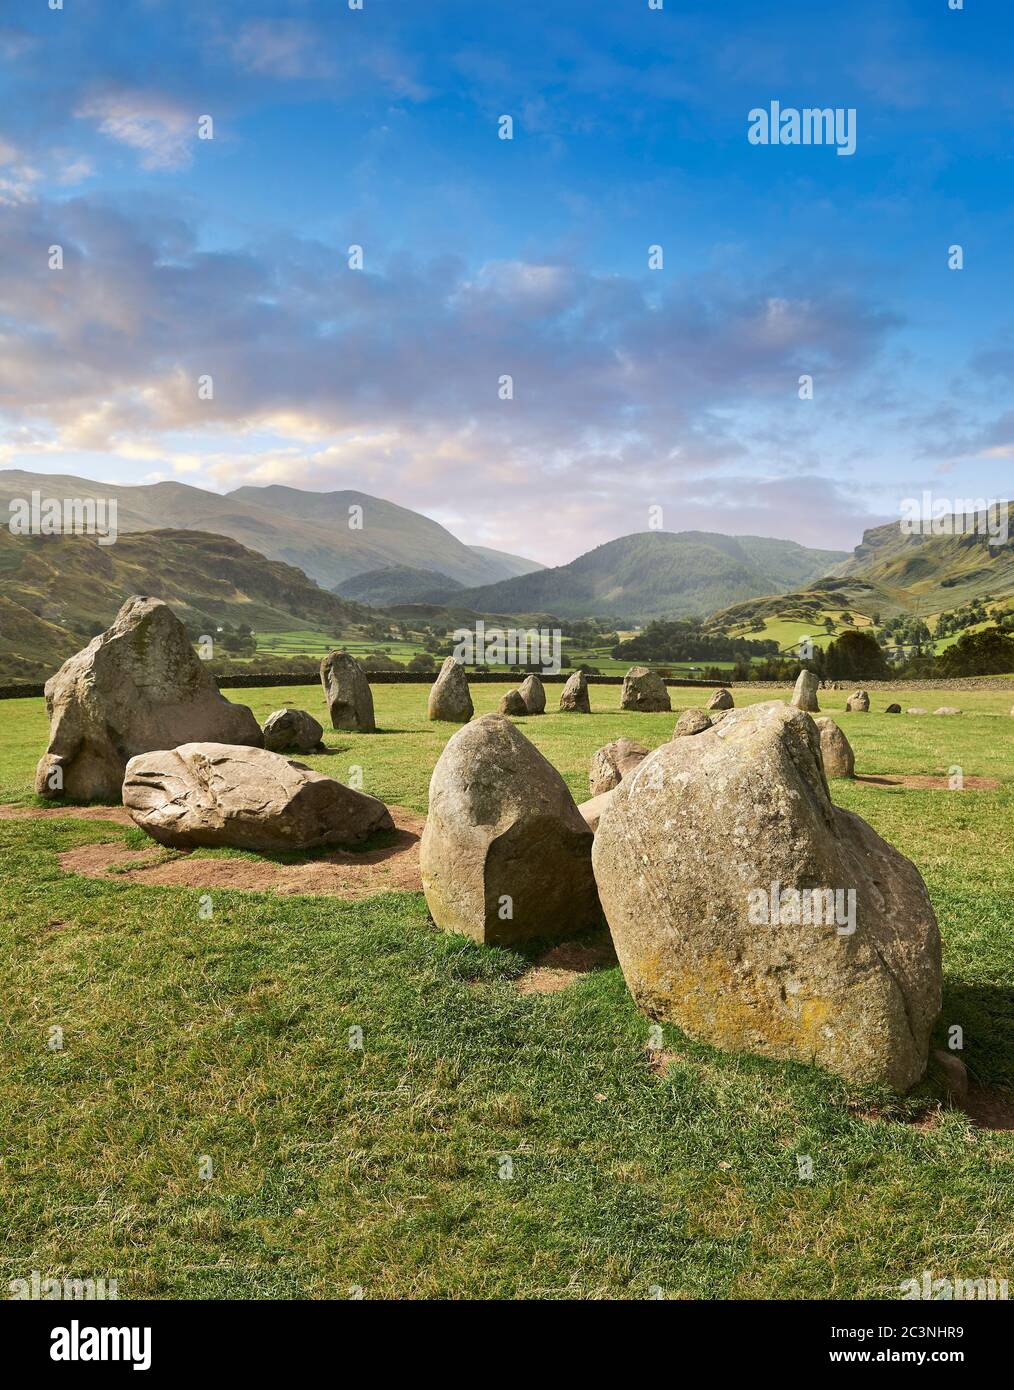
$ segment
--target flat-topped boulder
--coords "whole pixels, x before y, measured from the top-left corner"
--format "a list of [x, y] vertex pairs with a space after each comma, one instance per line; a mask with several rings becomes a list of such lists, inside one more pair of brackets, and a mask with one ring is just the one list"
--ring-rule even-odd
[[950, 706], [942, 706], [934, 710], [932, 714], [939, 716], [954, 716], [962, 714], [962, 710], [958, 707]]
[[466, 723], [472, 718], [474, 710], [464, 666], [451, 655], [444, 660], [440, 672], [429, 693], [427, 708], [427, 715], [430, 720], [460, 723]]
[[853, 750], [846, 736], [829, 716], [820, 716], [814, 721], [818, 729], [820, 738], [820, 752], [825, 775], [830, 778], [854, 778], [854, 755]]
[[539, 677], [530, 673], [517, 689], [525, 705], [527, 712], [532, 715], [540, 715], [544, 713], [546, 705], [546, 696], [543, 684]]
[[870, 706], [870, 698], [868, 694], [865, 690], [858, 690], [848, 697], [846, 704], [846, 712], [869, 712]]
[[704, 710], [697, 708], [688, 708], [682, 712], [677, 721], [675, 727], [673, 737], [693, 736], [704, 731], [712, 726], [712, 719]]
[[827, 790], [816, 723], [809, 715], [777, 700], [735, 711], [717, 728], [663, 744], [615, 789], [593, 840], [595, 877], [623, 974], [635, 1000], [646, 1013], [720, 1049], [818, 1065], [858, 1086], [885, 1085], [904, 1092], [921, 1078], [926, 1068], [930, 1036], [941, 1006], [941, 946], [935, 915], [919, 871], [858, 816], [834, 806]]
[[591, 713], [589, 690], [586, 673], [582, 672], [575, 672], [570, 676], [565, 684], [560, 698], [559, 709], [563, 712], [572, 712]]
[[728, 689], [720, 688], [714, 692], [707, 702], [705, 708], [708, 710], [731, 710], [734, 706], [734, 700], [732, 695]]
[[592, 755], [589, 768], [589, 788], [593, 798], [618, 785], [622, 777], [638, 766], [648, 753], [648, 749], [637, 741], [621, 737], [600, 748]]
[[642, 666], [635, 666], [626, 673], [621, 690], [621, 709], [642, 712], [671, 712], [671, 703], [669, 694], [662, 677], [655, 671]]
[[173, 848], [228, 847], [258, 851], [295, 850], [360, 843], [376, 831], [393, 829], [394, 823], [384, 803], [272, 751], [202, 741], [145, 753], [129, 760], [123, 783], [123, 803], [135, 823], [159, 843]]
[[48, 748], [37, 766], [35, 789], [39, 796], [55, 799], [118, 801], [128, 759], [137, 754], [197, 738], [258, 747], [264, 742], [261, 729], [249, 708], [224, 699], [208, 669], [197, 655], [182, 623], [161, 599], [137, 595], [124, 602], [111, 626], [63, 664], [44, 686], [50, 728]]
[[589, 852], [593, 838], [563, 779], [511, 721], [499, 715], [486, 715], [453, 734], [435, 766], [430, 786], [428, 816], [420, 847], [420, 865], [425, 897], [435, 924], [443, 930], [462, 933], [486, 944], [511, 945], [535, 939], [558, 939], [582, 932], [602, 923]]
[[819, 677], [811, 671], [803, 669], [798, 675], [791, 700], [791, 704], [797, 708], [812, 713], [819, 712], [818, 692], [819, 684]]
[[321, 746], [323, 737], [323, 727], [308, 711], [286, 707], [270, 714], [263, 725], [264, 747], [270, 751], [278, 752], [289, 751], [305, 753], [311, 752]]
[[323, 657], [320, 668], [320, 678], [333, 729], [368, 733], [376, 731], [373, 698], [367, 677], [360, 663], [346, 650], [336, 650]]

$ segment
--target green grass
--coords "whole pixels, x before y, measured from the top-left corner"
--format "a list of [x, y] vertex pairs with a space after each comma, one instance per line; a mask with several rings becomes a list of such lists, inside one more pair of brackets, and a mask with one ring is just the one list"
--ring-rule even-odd
[[[661, 1078], [648, 1067], [648, 1022], [635, 1011], [615, 966], [552, 996], [520, 995], [512, 983], [527, 961], [434, 930], [420, 894], [386, 895], [362, 902], [215, 891], [212, 920], [199, 916], [200, 891], [66, 876], [56, 857], [71, 846], [113, 839], [136, 846], [139, 833], [108, 824], [59, 819], [0, 821], [4, 1087], [0, 1093], [0, 1279], [52, 1274], [119, 1278], [121, 1297], [341, 1297], [360, 1285], [367, 1297], [644, 1298], [657, 1286], [665, 1297], [893, 1297], [901, 1280], [922, 1274], [1001, 1278], [1011, 1275], [1010, 1181], [1014, 1134], [976, 1130], [961, 1112], [936, 1112], [932, 1078], [908, 1101], [875, 1106], [813, 1069], [718, 1053], [665, 1029], [672, 1062]], [[962, 1024], [967, 1063], [984, 1084], [1014, 1086], [1014, 815], [1014, 769], [1008, 693], [901, 694], [902, 704], [962, 704], [962, 719], [842, 714], [846, 691], [821, 698], [854, 741], [859, 772], [945, 772], [954, 765], [1002, 779], [997, 792], [932, 793], [833, 783], [834, 799], [863, 815], [921, 867], [937, 909], [946, 948], [943, 1025]], [[306, 761], [334, 776], [362, 766], [366, 791], [424, 811], [429, 773], [450, 731], [425, 721], [425, 685], [374, 687], [380, 734], [327, 734], [329, 752]], [[623, 732], [654, 746], [670, 736], [675, 715], [621, 715], [618, 687], [592, 687], [593, 713], [517, 721], [583, 798], [591, 750]], [[31, 801], [30, 774], [47, 735], [42, 701], [4, 701], [0, 735], [3, 799]], [[324, 715], [319, 688], [234, 691], [260, 718], [287, 701]], [[478, 712], [492, 710], [506, 686], [473, 686]], [[799, 1180], [797, 1155], [813, 1157], [813, 1181]], [[65, 1030], [61, 1052], [46, 1046], [53, 1025]], [[349, 1028], [363, 1029], [363, 1051], [348, 1048]], [[198, 1176], [203, 1155], [214, 1161], [211, 1181]], [[739, 704], [769, 696], [740, 691]]]

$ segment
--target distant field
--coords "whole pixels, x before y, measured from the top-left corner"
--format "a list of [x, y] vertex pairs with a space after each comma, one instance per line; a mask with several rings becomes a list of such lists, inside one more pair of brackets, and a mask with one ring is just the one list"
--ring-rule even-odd
[[[809, 624], [804, 620], [775, 617], [765, 619], [763, 630], [752, 630], [749, 625], [742, 625], [730, 630], [729, 635], [754, 640], [772, 640], [777, 642], [780, 650], [796, 647], [804, 637], [809, 637], [816, 647], [825, 648], [832, 641], [851, 627], [859, 630], [873, 627], [868, 617], [853, 610], [826, 609], [821, 611], [819, 621]], [[823, 621], [829, 617], [837, 624], [834, 632], [826, 633]], [[849, 611], [854, 619], [852, 625], [841, 623], [842, 611]]]
[[[718, 1053], [666, 1026], [664, 1074], [649, 1066], [648, 1021], [634, 1008], [615, 964], [551, 995], [521, 994], [514, 983], [529, 959], [434, 930], [421, 893], [388, 894], [362, 901], [215, 890], [213, 920], [200, 918], [199, 890], [80, 878], [59, 869], [60, 851], [101, 841], [144, 845], [140, 830], [59, 817], [0, 821], [0, 992], [5, 1002], [0, 1201], [4, 1279], [31, 1271], [119, 1278], [121, 1298], [343, 1298], [359, 1286], [368, 1298], [472, 1297], [545, 1299], [661, 1298], [897, 1298], [900, 1281], [931, 1272], [965, 1279], [1010, 1277], [1013, 1130], [976, 1129], [964, 1113], [941, 1108], [933, 1076], [905, 1102], [862, 1095], [809, 1067]], [[1014, 746], [1009, 692], [936, 693], [928, 687], [901, 703], [963, 705], [960, 719], [883, 715], [890, 692], [873, 692], [874, 714], [844, 715], [845, 691], [820, 696], [854, 743], [859, 772], [982, 773], [1001, 779], [996, 792], [930, 792], [834, 782], [831, 793], [914, 859], [926, 878], [944, 937], [945, 1001], [936, 1046], [951, 1023], [964, 1028], [966, 1063], [983, 1085], [1014, 1087]], [[431, 770], [452, 729], [425, 719], [426, 686], [376, 686], [378, 735], [326, 733], [327, 752], [305, 761], [339, 779], [362, 767], [366, 791], [423, 812]], [[672, 715], [622, 714], [617, 687], [592, 687], [592, 716], [550, 714], [516, 721], [584, 799], [591, 751], [622, 733], [654, 746], [670, 738], [679, 706], [701, 696], [675, 689]], [[2, 703], [0, 773], [3, 799], [31, 802], [31, 772], [47, 738], [42, 700]], [[234, 692], [259, 718], [290, 702], [327, 721], [318, 684]], [[507, 683], [472, 687], [478, 713], [493, 710]], [[798, 1154], [813, 1157], [813, 1181], [799, 1180]], [[364, 1051], [349, 1051], [349, 1028], [363, 1029]], [[54, 1024], [64, 1029], [63, 1050], [46, 1046]], [[738, 691], [740, 705], [771, 697], [768, 692]], [[198, 1178], [203, 1155], [213, 1159], [213, 1180]]]

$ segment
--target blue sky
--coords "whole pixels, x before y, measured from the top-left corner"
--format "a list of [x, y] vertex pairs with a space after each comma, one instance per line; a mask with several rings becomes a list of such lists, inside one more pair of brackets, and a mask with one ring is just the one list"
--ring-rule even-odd
[[[309, 0], [237, 6], [185, 0], [8, 1], [0, 13], [0, 59], [5, 95], [0, 143], [0, 466], [138, 482], [172, 478], [224, 491], [248, 482], [362, 489], [429, 513], [469, 540], [561, 563], [595, 544], [648, 526], [648, 507], [661, 505], [665, 527], [787, 536], [816, 546], [851, 547], [867, 524], [897, 517], [899, 500], [928, 488], [936, 497], [1007, 497], [1014, 441], [1013, 9], [1003, 0], [850, 0], [850, 4], [618, 0], [362, 0]], [[747, 113], [775, 99], [784, 107], [855, 108], [857, 151], [750, 144]], [[948, 269], [950, 245], [963, 246], [965, 269]], [[799, 400], [799, 375], [813, 376], [813, 400]], [[363, 270], [347, 266], [350, 244], [363, 246]], [[664, 268], [648, 269], [649, 246], [662, 245]], [[49, 246], [63, 246], [63, 270], [49, 269]], [[498, 139], [500, 116], [513, 117], [514, 139]], [[214, 139], [197, 139], [202, 115], [212, 116]], [[200, 376], [214, 380], [214, 399], [198, 399]], [[511, 375], [515, 398], [500, 400], [499, 377]]]

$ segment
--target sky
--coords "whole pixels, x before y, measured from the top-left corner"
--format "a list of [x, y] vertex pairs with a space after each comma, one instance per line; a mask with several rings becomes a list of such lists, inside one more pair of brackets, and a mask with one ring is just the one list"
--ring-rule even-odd
[[[904, 497], [1006, 499], [1014, 450], [1014, 9], [1009, 0], [769, 0], [378, 0], [223, 3], [181, 0], [3, 0], [0, 20], [0, 466], [135, 484], [170, 479], [224, 492], [248, 483], [361, 490], [427, 513], [463, 539], [560, 565], [601, 542], [654, 526], [785, 537], [818, 547], [851, 548], [866, 526], [897, 518]], [[855, 153], [827, 144], [752, 143], [751, 113], [786, 108], [854, 111]]]

